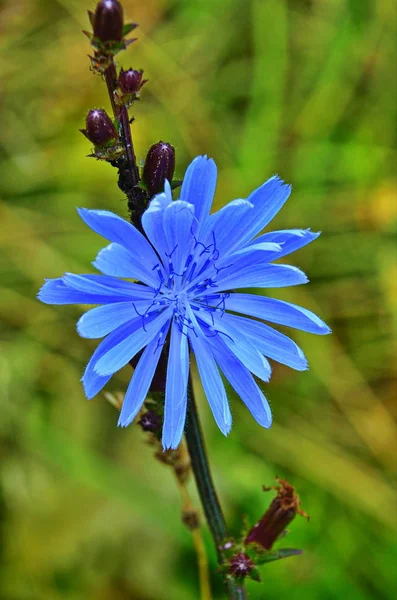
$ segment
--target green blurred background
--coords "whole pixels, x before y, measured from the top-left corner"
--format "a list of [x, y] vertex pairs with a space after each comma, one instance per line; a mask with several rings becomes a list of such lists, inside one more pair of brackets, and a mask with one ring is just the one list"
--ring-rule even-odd
[[[396, 438], [392, 344], [395, 268], [396, 191], [394, 182], [396, 85], [395, 8], [391, 0], [125, 0], [125, 15], [140, 24], [138, 42], [118, 57], [123, 67], [143, 68], [149, 81], [136, 108], [133, 134], [139, 158], [160, 138], [176, 145], [179, 177], [192, 157], [203, 152], [215, 158], [220, 172], [215, 206], [247, 194], [275, 172], [294, 185], [293, 195], [271, 228], [306, 227], [324, 231], [319, 240], [292, 257], [312, 279], [308, 286], [277, 291], [276, 296], [301, 304], [321, 314], [335, 331], [325, 339], [295, 332], [292, 337], [304, 347], [312, 369], [301, 374], [275, 364], [272, 382], [265, 390], [274, 411], [274, 424], [269, 432], [258, 427], [242, 404], [230, 394], [235, 426], [227, 440], [218, 431], [202, 397], [200, 407], [214, 475], [231, 529], [237, 534], [242, 512], [255, 522], [270, 500], [260, 489], [278, 474], [294, 483], [312, 520], [296, 519], [286, 545], [305, 549], [303, 555], [263, 567], [263, 584], [249, 583], [250, 599], [386, 599], [396, 596], [396, 500], [392, 486]], [[10, 0], [0, 3], [0, 107], [1, 314], [0, 525], [1, 547], [0, 597], [9, 600], [198, 600], [196, 562], [190, 535], [180, 522], [180, 498], [171, 473], [155, 459], [139, 428], [117, 429], [117, 413], [102, 395], [90, 403], [85, 400], [79, 378], [96, 343], [78, 338], [74, 326], [82, 308], [42, 306], [34, 297], [44, 277], [57, 277], [65, 271], [92, 272], [90, 262], [104, 241], [89, 231], [77, 217], [75, 206], [108, 208], [126, 216], [126, 205], [110, 166], [88, 158], [89, 143], [78, 131], [89, 107], [109, 107], [104, 84], [89, 71], [89, 43], [79, 30], [89, 27], [85, 10], [96, 5], [78, 0]], [[107, 390], [124, 390], [130, 374], [127, 368], [111, 381]], [[217, 575], [213, 573], [214, 598], [224, 597]], [[215, 558], [208, 532], [204, 535], [214, 572]]]

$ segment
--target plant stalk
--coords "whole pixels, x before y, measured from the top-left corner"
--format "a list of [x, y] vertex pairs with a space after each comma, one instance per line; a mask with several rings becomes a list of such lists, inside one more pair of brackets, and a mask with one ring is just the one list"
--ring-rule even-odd
[[141, 232], [142, 230], [141, 222], [140, 218], [146, 208], [148, 198], [144, 190], [139, 187], [140, 178], [133, 143], [128, 112], [126, 106], [116, 104], [114, 94], [117, 87], [117, 73], [113, 57], [110, 64], [105, 71], [105, 79], [114, 116], [118, 121], [121, 127], [123, 144], [125, 149], [125, 156], [113, 164], [119, 168], [119, 188], [126, 194], [132, 222]]
[[[223, 514], [215, 488], [210, 469], [193, 391], [191, 375], [189, 375], [188, 393], [189, 399], [189, 409], [186, 429], [185, 433], [193, 471], [206, 518], [214, 541], [217, 552], [219, 564], [222, 564], [224, 560], [221, 548], [222, 544], [227, 537], [227, 532], [225, 520]], [[243, 586], [235, 584], [232, 580], [228, 580], [226, 584], [228, 596], [229, 600], [246, 600], [247, 596]]]

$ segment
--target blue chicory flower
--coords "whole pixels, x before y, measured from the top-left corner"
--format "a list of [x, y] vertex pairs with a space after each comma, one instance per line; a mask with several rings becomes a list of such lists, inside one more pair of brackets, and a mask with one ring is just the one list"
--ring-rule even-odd
[[[315, 314], [294, 304], [258, 295], [229, 291], [244, 288], [274, 288], [302, 284], [308, 281], [306, 275], [295, 266], [271, 263], [306, 245], [318, 237], [318, 233], [298, 229], [269, 232], [256, 237], [278, 212], [290, 195], [291, 188], [274, 175], [246, 199], [234, 200], [214, 214], [209, 214], [217, 181], [216, 166], [213, 160], [198, 156], [186, 171], [179, 200], [173, 200], [168, 182], [164, 192], [154, 197], [142, 217], [143, 235], [130, 223], [109, 211], [80, 209], [79, 214], [88, 226], [112, 243], [101, 250], [93, 264], [103, 275], [79, 275], [67, 273], [61, 278], [47, 280], [39, 293], [39, 300], [49, 304], [99, 304], [83, 315], [77, 323], [78, 334], [87, 338], [104, 338], [90, 359], [82, 379], [86, 396], [90, 399], [101, 390], [112, 376], [144, 348], [126, 392], [118, 424], [125, 427], [134, 420], [148, 394], [166, 338], [170, 335], [165, 392], [165, 405], [162, 440], [164, 448], [176, 448], [180, 442], [186, 418], [189, 365], [189, 347], [194, 354], [202, 384], [216, 422], [225, 436], [230, 431], [232, 420], [221, 371], [261, 426], [270, 427], [272, 418], [268, 402], [252, 375], [267, 382], [271, 374], [269, 358], [301, 371], [308, 367], [302, 350], [289, 338], [266, 324], [262, 320], [318, 334], [326, 334], [331, 331]], [[260, 320], [234, 314], [241, 313]]]

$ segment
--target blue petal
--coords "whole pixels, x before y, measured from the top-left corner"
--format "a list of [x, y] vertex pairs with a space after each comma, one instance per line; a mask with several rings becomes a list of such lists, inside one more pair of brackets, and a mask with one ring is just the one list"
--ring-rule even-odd
[[158, 280], [157, 274], [153, 270], [153, 265], [143, 262], [141, 258], [129, 251], [122, 245], [116, 243], [112, 243], [100, 250], [93, 264], [96, 268], [106, 275], [110, 276], [137, 279], [150, 286], [156, 287]]
[[244, 245], [257, 235], [273, 218], [277, 214], [288, 198], [291, 192], [291, 186], [282, 184], [284, 183], [276, 175], [267, 181], [253, 192], [250, 195], [246, 200], [254, 205], [254, 209], [248, 213], [238, 239], [235, 240], [235, 247]]
[[[297, 370], [305, 370], [308, 368], [307, 361], [301, 349], [290, 338], [261, 322], [246, 318], [225, 313], [222, 318], [222, 322], [223, 326], [230, 325], [243, 334], [247, 338], [248, 338], [257, 349], [266, 356], [290, 367]], [[217, 329], [222, 325], [219, 324], [220, 318], [216, 316], [215, 321]]]
[[298, 229], [293, 229], [291, 230], [282, 230], [266, 233], [253, 240], [249, 245], [265, 242], [265, 243], [272, 242], [277, 243], [281, 245], [281, 251], [278, 257], [279, 258], [283, 257], [307, 245], [319, 237], [320, 232], [313, 232], [309, 229], [304, 230]]
[[331, 332], [330, 328], [316, 315], [312, 312], [306, 309], [291, 303], [275, 299], [257, 295], [233, 293], [225, 300], [225, 307], [228, 310], [245, 314], [275, 323], [291, 327], [312, 333], [323, 335]]
[[216, 283], [217, 284], [216, 291], [222, 291], [237, 288], [253, 287], [262, 288], [271, 288], [291, 286], [307, 283], [309, 278], [298, 268], [290, 265], [276, 265], [265, 263], [263, 264], [252, 264], [238, 271], [228, 274], [229, 272], [222, 271], [218, 276]]
[[134, 256], [138, 257], [150, 268], [158, 262], [155, 252], [146, 238], [129, 222], [110, 211], [98, 210], [78, 209], [78, 213], [87, 225], [97, 233], [112, 242], [120, 244], [132, 252]]
[[[172, 264], [175, 272], [181, 274], [188, 255], [192, 249], [194, 244], [194, 238], [192, 234], [192, 229], [195, 217], [194, 214], [195, 207], [187, 202], [181, 201], [175, 201], [168, 205], [164, 213], [164, 231], [167, 242], [167, 255], [168, 259]], [[168, 271], [171, 272], [170, 266]]]
[[172, 201], [172, 191], [170, 183], [166, 178], [164, 185], [164, 193], [169, 200]]
[[111, 377], [113, 373], [110, 373], [104, 376], [95, 372], [94, 368], [98, 360], [108, 352], [109, 350], [131, 334], [132, 325], [128, 322], [118, 328], [107, 336], [98, 346], [92, 356], [86, 368], [82, 378], [85, 393], [88, 399], [93, 397], [104, 387]]
[[124, 366], [145, 346], [152, 341], [172, 315], [172, 309], [167, 309], [162, 312], [154, 315], [150, 315], [140, 321], [140, 325], [134, 328], [130, 335], [117, 344], [110, 348], [107, 353], [102, 356], [95, 365], [95, 371], [100, 375], [106, 375], [116, 372]]
[[112, 295], [106, 296], [99, 294], [95, 294], [84, 292], [68, 287], [61, 278], [55, 279], [47, 279], [38, 294], [38, 299], [44, 303], [49, 304], [54, 304], [58, 305], [65, 304], [100, 304], [104, 302], [118, 302], [122, 299], [116, 292]]
[[165, 193], [154, 196], [148, 207], [142, 216], [142, 226], [148, 238], [160, 256], [164, 261], [167, 251], [167, 244], [164, 231], [163, 223], [165, 210], [173, 200]]
[[122, 294], [121, 300], [125, 300], [127, 297], [133, 300], [142, 299], [146, 297], [153, 297], [154, 289], [143, 284], [126, 281], [110, 276], [94, 274], [86, 274], [81, 276], [89, 282], [93, 282], [100, 285], [104, 293], [115, 292]]
[[217, 425], [224, 435], [227, 435], [231, 430], [232, 419], [224, 385], [219, 372], [210, 347], [204, 338], [195, 336], [193, 333], [189, 337], [196, 359], [196, 361], [200, 376], [202, 385]]
[[270, 407], [265, 397], [250, 372], [226, 346], [223, 340], [218, 336], [210, 341], [214, 349], [215, 358], [220, 368], [231, 385], [243, 401], [257, 422], [262, 426], [268, 428], [271, 426], [272, 418]]
[[[243, 364], [255, 375], [264, 381], [269, 381], [271, 373], [271, 368], [268, 362], [255, 346], [250, 339], [246, 337], [243, 333], [226, 320], [223, 319], [221, 314], [211, 314], [200, 311], [198, 320], [204, 321], [205, 325], [204, 330], [208, 340], [218, 337], [218, 333], [222, 334], [222, 340], [227, 347], [236, 357]], [[211, 320], [215, 323], [212, 325]]]
[[103, 337], [124, 323], [137, 319], [141, 325], [141, 317], [137, 316], [137, 310], [142, 314], [146, 313], [148, 306], [147, 300], [134, 303], [130, 302], [121, 302], [100, 306], [92, 309], [82, 315], [77, 324], [77, 331], [81, 337], [94, 339]]
[[209, 215], [216, 186], [217, 172], [216, 166], [213, 160], [209, 159], [205, 156], [198, 156], [191, 163], [185, 173], [181, 190], [180, 199], [195, 205], [195, 215], [200, 229]]
[[169, 448], [177, 448], [181, 440], [186, 417], [187, 397], [187, 386], [189, 371], [189, 361], [188, 344], [186, 332], [181, 332], [177, 324], [173, 322], [172, 329], [166, 380], [165, 405], [164, 419], [162, 441], [164, 451]]
[[160, 358], [164, 339], [167, 333], [167, 329], [161, 332], [161, 337], [157, 336], [146, 347], [135, 369], [126, 393], [124, 399], [118, 423], [119, 426], [124, 427], [128, 426], [135, 418], [146, 398]]
[[217, 285], [230, 277], [235, 278], [241, 273], [250, 272], [255, 269], [259, 274], [263, 267], [269, 266], [269, 261], [277, 259], [281, 250], [281, 246], [277, 244], [269, 243], [267, 244], [261, 244], [239, 250], [239, 251], [221, 258], [215, 262], [208, 260], [208, 267], [199, 271], [197, 268], [198, 275], [193, 278], [189, 283], [187, 288], [189, 292], [207, 279], [211, 279]]
[[[241, 232], [244, 228], [244, 223], [247, 214], [254, 209], [253, 205], [246, 200], [239, 199], [231, 202], [215, 213], [209, 216], [203, 228], [200, 238], [200, 242], [207, 246], [215, 241], [215, 244], [220, 256], [224, 256], [229, 250], [235, 246]], [[240, 246], [240, 241], [237, 245]]]
[[104, 276], [78, 275], [70, 273], [66, 273], [62, 279], [65, 285], [78, 291], [90, 294], [101, 295], [103, 298], [102, 303], [106, 301], [106, 296], [111, 295], [118, 295], [120, 301], [135, 300], [142, 300], [153, 296], [153, 289], [141, 285], [123, 281]]

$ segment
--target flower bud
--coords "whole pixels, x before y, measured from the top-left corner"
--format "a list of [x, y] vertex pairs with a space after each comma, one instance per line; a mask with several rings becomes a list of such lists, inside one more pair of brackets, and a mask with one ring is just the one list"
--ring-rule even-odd
[[104, 146], [115, 145], [118, 139], [118, 134], [112, 121], [105, 111], [101, 109], [95, 109], [88, 112], [86, 119], [86, 129], [79, 130], [96, 146]]
[[138, 422], [141, 427], [143, 431], [155, 433], [161, 430], [162, 420], [160, 416], [153, 410], [148, 410], [143, 414]]
[[244, 578], [251, 574], [255, 566], [253, 561], [248, 555], [243, 552], [239, 552], [231, 557], [228, 563], [228, 570], [229, 574], [236, 578]]
[[143, 70], [135, 70], [131, 68], [126, 71], [121, 69], [118, 80], [118, 85], [120, 89], [123, 94], [137, 94], [146, 81], [147, 80], [142, 80], [143, 74]]
[[164, 190], [164, 185], [166, 178], [170, 183], [173, 177], [175, 166], [175, 150], [173, 145], [160, 141], [150, 148], [146, 158], [143, 170], [142, 178], [151, 196], [161, 192]]
[[93, 21], [93, 31], [94, 37], [98, 38], [101, 42], [116, 41], [122, 40], [123, 34], [123, 10], [121, 4], [116, 0], [101, 0], [97, 5], [92, 21]]
[[245, 539], [246, 544], [254, 542], [266, 550], [270, 550], [275, 542], [281, 535], [290, 522], [295, 518], [296, 514], [300, 514], [308, 519], [308, 515], [300, 509], [300, 500], [293, 486], [286, 481], [276, 478], [279, 485], [272, 488], [264, 488], [264, 492], [274, 488], [277, 492], [277, 495], [270, 504], [270, 506], [258, 523], [251, 529]]

